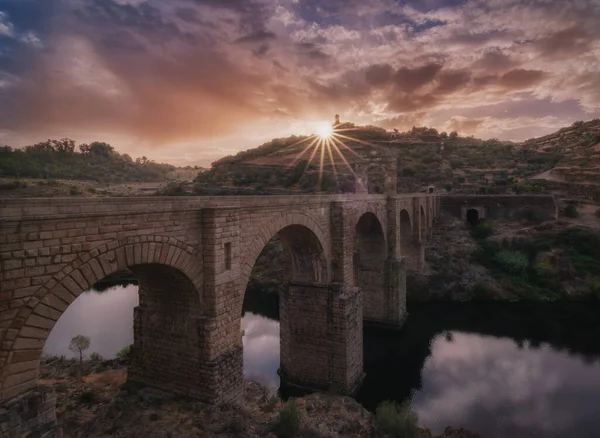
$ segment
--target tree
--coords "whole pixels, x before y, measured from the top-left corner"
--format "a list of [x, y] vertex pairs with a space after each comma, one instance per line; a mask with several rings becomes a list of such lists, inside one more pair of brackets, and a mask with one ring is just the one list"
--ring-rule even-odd
[[83, 351], [87, 350], [90, 346], [91, 341], [88, 336], [81, 335], [77, 335], [72, 338], [69, 345], [69, 349], [75, 352], [79, 352], [80, 366], [80, 372], [82, 368], [83, 356]]
[[449, 135], [450, 138], [457, 138], [458, 136], [458, 135], [457, 131], [452, 131]]

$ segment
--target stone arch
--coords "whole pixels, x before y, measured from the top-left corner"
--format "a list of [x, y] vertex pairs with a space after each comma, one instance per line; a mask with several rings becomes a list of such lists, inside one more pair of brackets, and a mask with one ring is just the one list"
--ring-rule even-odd
[[[190, 320], [196, 320], [201, 314], [202, 267], [199, 255], [190, 247], [175, 239], [159, 236], [137, 236], [113, 241], [99, 246], [81, 255], [43, 284], [20, 310], [12, 323], [13, 330], [10, 337], [3, 340], [9, 342], [8, 357], [3, 367], [2, 386], [2, 399], [6, 399], [31, 389], [37, 385], [38, 367], [44, 344], [56, 322], [72, 302], [84, 291], [107, 276], [128, 268], [138, 277], [140, 288], [140, 304], [134, 311], [134, 345], [129, 375], [132, 379], [181, 393], [201, 395], [198, 386], [185, 384], [190, 375], [185, 371], [190, 363], [201, 366], [199, 330], [190, 326]], [[181, 349], [173, 348], [177, 341], [186, 343]], [[175, 350], [178, 357], [171, 360], [165, 360]], [[188, 365], [184, 367], [181, 363], [187, 361]], [[186, 333], [184, 341], [181, 332]]]
[[331, 248], [319, 223], [309, 216], [298, 213], [291, 213], [278, 216], [270, 221], [267, 225], [263, 227], [250, 244], [246, 255], [241, 265], [241, 271], [237, 286], [241, 299], [238, 299], [239, 315], [241, 315], [244, 295], [252, 270], [260, 254], [271, 238], [277, 234], [281, 237], [284, 250], [291, 258], [293, 272], [291, 279], [297, 281], [307, 281], [319, 283], [326, 283], [330, 281], [330, 260]]
[[385, 233], [381, 222], [373, 212], [366, 212], [360, 216], [355, 226], [353, 262], [354, 272], [354, 285], [362, 289], [363, 293], [363, 317], [368, 320], [380, 320], [385, 313], [385, 290], [384, 277], [385, 261], [387, 257]]
[[474, 208], [471, 208], [466, 211], [466, 220], [468, 224], [472, 226], [477, 225], [480, 219], [478, 210]]
[[372, 165], [367, 168], [365, 173], [367, 190], [368, 194], [384, 194], [386, 191], [386, 170], [380, 165]]
[[409, 213], [406, 209], [402, 209], [400, 213], [400, 241], [401, 255], [406, 259], [406, 266], [408, 270], [414, 270], [418, 268], [420, 253], [419, 244], [414, 241], [414, 233], [417, 229], [413, 227], [413, 221]]
[[400, 210], [400, 242], [401, 254], [405, 255], [405, 248], [412, 243], [413, 235], [413, 231], [411, 218], [409, 212], [405, 209]]

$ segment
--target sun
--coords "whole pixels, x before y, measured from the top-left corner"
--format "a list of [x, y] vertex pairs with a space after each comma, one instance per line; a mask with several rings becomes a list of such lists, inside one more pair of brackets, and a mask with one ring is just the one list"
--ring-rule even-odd
[[323, 122], [317, 126], [317, 133], [321, 139], [327, 139], [331, 137], [333, 133], [333, 129], [331, 125], [327, 122]]

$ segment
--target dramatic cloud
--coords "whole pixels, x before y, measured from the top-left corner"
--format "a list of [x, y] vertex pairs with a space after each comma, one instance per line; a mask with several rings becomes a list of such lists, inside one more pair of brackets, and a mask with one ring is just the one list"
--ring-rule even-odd
[[344, 119], [402, 129], [417, 123], [487, 137], [520, 139], [547, 132], [577, 120], [600, 115], [600, 0], [533, 0], [525, 3], [514, 0], [341, 1], [293, 0], [44, 0], [0, 0], [0, 141], [17, 146], [49, 137], [70, 136], [82, 141], [97, 139], [111, 141], [118, 149], [173, 161], [206, 164], [221, 155], [254, 146], [271, 137], [310, 132], [314, 122], [339, 112]]

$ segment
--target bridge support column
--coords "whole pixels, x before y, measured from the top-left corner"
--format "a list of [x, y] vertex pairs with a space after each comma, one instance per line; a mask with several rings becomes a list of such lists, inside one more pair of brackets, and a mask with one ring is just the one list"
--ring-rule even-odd
[[402, 326], [407, 316], [406, 309], [406, 262], [404, 257], [399, 259], [389, 259], [385, 261], [384, 276], [384, 280], [385, 284], [383, 294], [385, 302], [382, 314], [374, 318], [365, 318], [365, 326], [378, 327], [390, 329], [400, 329]]
[[362, 312], [363, 306], [361, 289], [346, 286], [338, 283], [321, 284], [293, 282], [280, 298], [280, 326], [281, 364], [279, 372], [283, 386], [287, 385], [304, 389], [330, 391], [340, 394], [350, 395], [356, 392], [362, 383], [363, 375], [363, 356], [362, 333], [363, 323]]
[[[239, 361], [235, 357], [230, 361], [221, 359], [211, 360], [210, 354], [210, 336], [216, 329], [214, 322], [211, 318], [176, 315], [172, 315], [139, 306], [134, 309], [134, 343], [132, 348], [130, 364], [128, 368], [128, 381], [141, 383], [171, 392], [188, 396], [210, 403], [219, 403], [224, 395], [217, 382], [221, 373], [242, 362], [242, 350], [238, 351]], [[238, 370], [241, 376], [242, 370]]]

